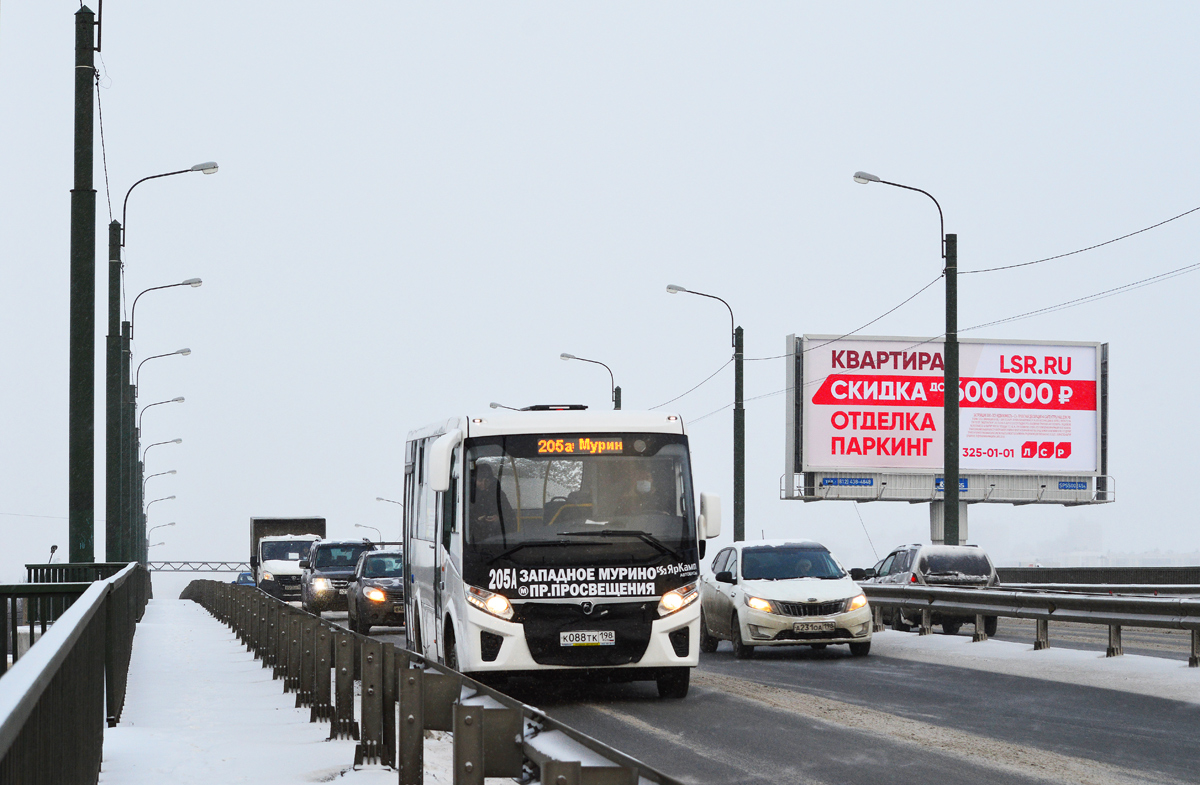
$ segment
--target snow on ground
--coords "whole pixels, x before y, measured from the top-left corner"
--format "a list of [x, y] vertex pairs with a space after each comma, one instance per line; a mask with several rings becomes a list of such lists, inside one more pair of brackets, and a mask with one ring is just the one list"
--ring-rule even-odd
[[[230, 783], [279, 784], [337, 781], [358, 785], [394, 784], [398, 774], [379, 765], [352, 771], [355, 741], [327, 741], [329, 723], [308, 723], [309, 709], [294, 709], [295, 695], [282, 692], [282, 687], [238, 640], [230, 629], [213, 618], [196, 602], [177, 600], [152, 600], [135, 636], [126, 702], [120, 725], [105, 730], [101, 783], [105, 785], [226, 785]], [[431, 734], [426, 743], [426, 784], [452, 782], [452, 746], [447, 734]]]
[[1052, 635], [1050, 648], [1035, 652], [1032, 643], [1027, 644], [993, 640], [975, 643], [969, 636], [932, 634], [926, 636], [888, 630], [873, 635], [871, 656], [892, 657], [1108, 689], [1200, 704], [1200, 668], [1188, 668], [1186, 659], [1169, 659], [1128, 654], [1111, 658], [1106, 657], [1104, 651], [1089, 651], [1055, 648]]

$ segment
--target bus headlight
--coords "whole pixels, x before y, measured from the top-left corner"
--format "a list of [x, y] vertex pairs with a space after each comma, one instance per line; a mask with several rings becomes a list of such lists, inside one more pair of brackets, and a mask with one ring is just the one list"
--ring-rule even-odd
[[755, 610], [766, 613], [775, 613], [772, 603], [767, 600], [748, 595], [745, 599], [746, 605]]
[[386, 594], [380, 589], [372, 587], [365, 591], [365, 597], [369, 600], [375, 602], [382, 602], [387, 599]]
[[316, 578], [312, 580], [312, 590], [318, 592], [326, 592], [332, 590], [332, 585], [329, 579], [323, 578]]
[[868, 603], [865, 594], [860, 594], [847, 600], [846, 608], [847, 612], [856, 610], [865, 607]]
[[694, 602], [698, 599], [698, 584], [695, 582], [667, 592], [661, 597], [657, 609], [660, 616], [666, 616], [679, 610]]
[[502, 595], [472, 586], [468, 586], [466, 597], [470, 604], [490, 614], [505, 620], [511, 619], [513, 615], [513, 609], [508, 599]]

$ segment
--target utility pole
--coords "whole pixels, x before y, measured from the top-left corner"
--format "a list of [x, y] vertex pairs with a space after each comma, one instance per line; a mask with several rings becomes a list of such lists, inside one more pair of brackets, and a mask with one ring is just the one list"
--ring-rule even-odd
[[734, 542], [745, 541], [745, 424], [743, 400], [743, 329], [739, 325], [734, 332], [735, 390], [735, 400], [733, 413], [734, 487]]
[[75, 15], [74, 177], [74, 186], [71, 192], [70, 247], [70, 284], [68, 456], [69, 563], [94, 563], [95, 507], [94, 491], [95, 321], [96, 302], [95, 191], [93, 187], [94, 47], [95, 14], [84, 5]]
[[944, 544], [949, 545], [959, 545], [959, 497], [960, 493], [959, 476], [960, 458], [959, 441], [959, 349], [957, 335], [957, 234], [945, 234], [945, 280], [946, 320], [944, 384]]
[[106, 508], [106, 539], [105, 560], [109, 562], [128, 561], [124, 545], [122, 509], [122, 418], [121, 403], [122, 399], [120, 313], [121, 260], [120, 256], [121, 224], [114, 220], [109, 225], [108, 327], [106, 343]]

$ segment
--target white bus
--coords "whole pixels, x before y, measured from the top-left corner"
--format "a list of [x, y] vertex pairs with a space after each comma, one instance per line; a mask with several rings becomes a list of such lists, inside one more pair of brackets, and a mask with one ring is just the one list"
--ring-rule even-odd
[[699, 513], [694, 506], [687, 435], [679, 416], [649, 412], [586, 412], [582, 406], [542, 406], [480, 417], [457, 417], [410, 433], [406, 444], [405, 501], [406, 616], [408, 648], [482, 678], [570, 670], [609, 680], [655, 680], [662, 697], [685, 697], [691, 668], [698, 664], [699, 568], [705, 540], [720, 534], [719, 498], [701, 493]]

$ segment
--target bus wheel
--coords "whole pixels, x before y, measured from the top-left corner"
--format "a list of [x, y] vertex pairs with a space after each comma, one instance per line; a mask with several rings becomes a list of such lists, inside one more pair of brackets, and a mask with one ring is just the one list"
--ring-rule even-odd
[[448, 618], [445, 627], [445, 631], [443, 640], [444, 654], [443, 660], [445, 665], [453, 670], [458, 671], [459, 669], [453, 629]]
[[656, 678], [659, 697], [663, 699], [681, 699], [687, 696], [689, 686], [691, 667], [686, 667], [673, 668]]

